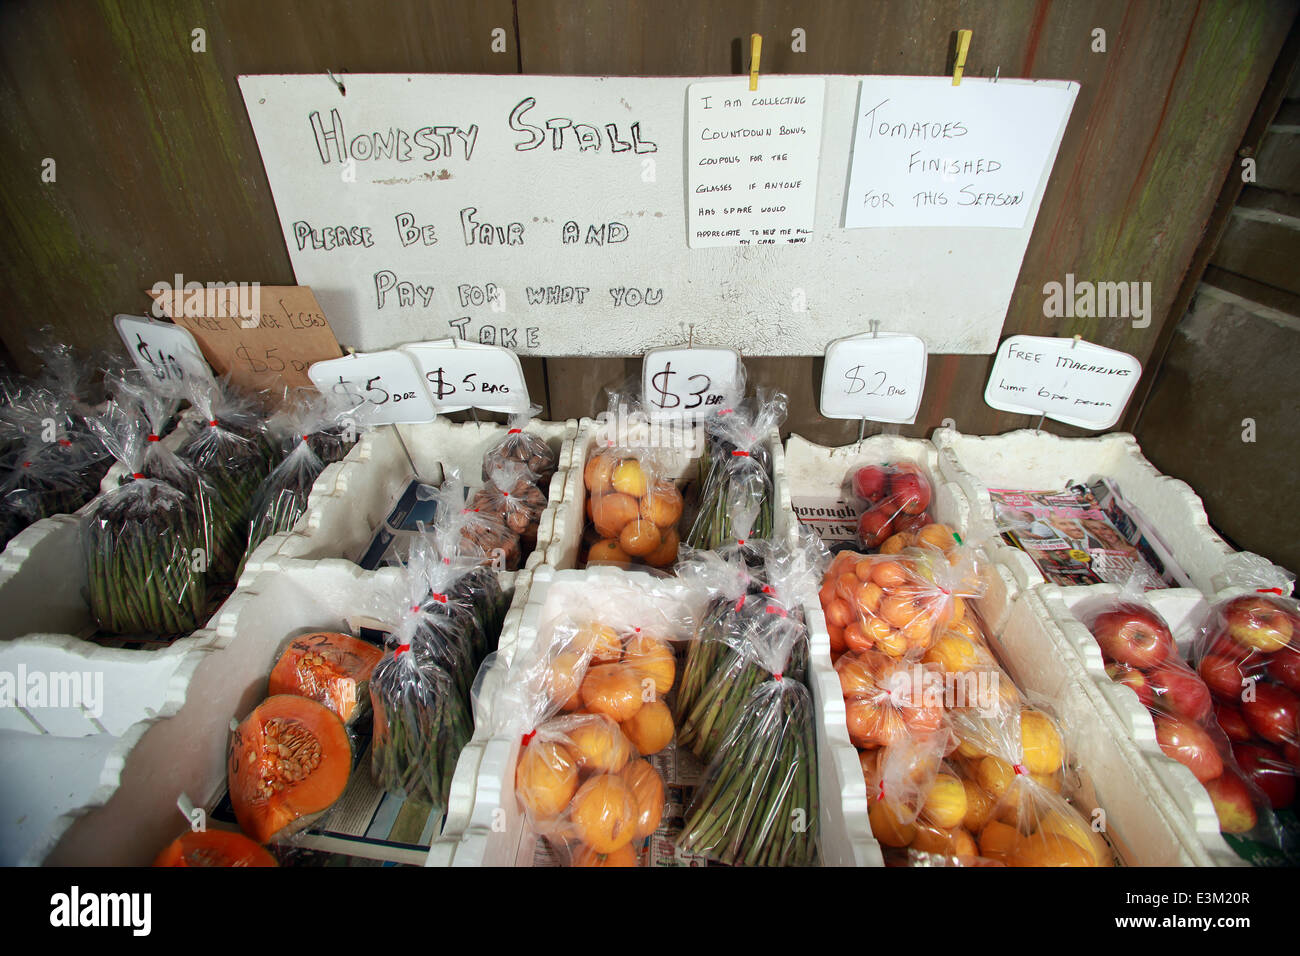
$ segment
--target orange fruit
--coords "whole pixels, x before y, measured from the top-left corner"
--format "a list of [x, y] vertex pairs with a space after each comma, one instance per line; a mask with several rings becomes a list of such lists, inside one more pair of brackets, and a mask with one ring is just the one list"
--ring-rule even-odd
[[950, 829], [961, 824], [967, 812], [967, 801], [965, 789], [961, 780], [950, 774], [942, 773], [937, 775], [921, 809], [921, 816], [929, 822], [943, 829]]
[[602, 715], [593, 715], [588, 719], [583, 720], [565, 734], [571, 743], [571, 753], [578, 768], [583, 771], [615, 773], [623, 769], [630, 757], [630, 746], [627, 738], [616, 723]]
[[584, 482], [588, 490], [594, 495], [601, 495], [613, 491], [612, 478], [613, 472], [619, 461], [617, 457], [604, 451], [588, 458], [584, 471]]
[[875, 641], [868, 637], [865, 629], [861, 622], [853, 621], [843, 630], [842, 639], [843, 643], [848, 649], [858, 653], [863, 653], [871, 649]]
[[1043, 713], [1025, 708], [1020, 715], [1023, 760], [1029, 772], [1037, 774], [1052, 774], [1061, 768], [1063, 760], [1063, 749], [1060, 735], [1052, 721]]
[[611, 539], [604, 539], [593, 544], [589, 549], [586, 560], [588, 564], [604, 563], [627, 564], [631, 562], [631, 558], [620, 546], [617, 540]]
[[902, 552], [908, 545], [908, 535], [900, 532], [892, 535], [883, 542], [878, 550], [880, 554], [890, 555]]
[[916, 836], [916, 826], [914, 822], [902, 822], [902, 813], [889, 801], [872, 798], [869, 807], [869, 820], [873, 834], [879, 843], [893, 847], [907, 847]]
[[950, 631], [937, 638], [924, 657], [924, 662], [938, 664], [945, 672], [958, 673], [972, 670], [981, 659], [978, 650], [971, 641], [959, 634]]
[[601, 854], [611, 854], [630, 843], [635, 836], [639, 810], [635, 796], [623, 777], [607, 773], [593, 776], [584, 783], [573, 797], [570, 815], [574, 830], [580, 840], [595, 852]]
[[1084, 848], [1066, 835], [1048, 830], [1040, 830], [1027, 837], [1021, 837], [1007, 857], [1007, 865], [1021, 867], [1096, 867], [1096, 860], [1090, 848]]
[[635, 557], [642, 557], [654, 553], [662, 543], [662, 534], [657, 526], [648, 520], [638, 518], [625, 524], [619, 535], [619, 545], [627, 553]]
[[1007, 862], [1022, 837], [1015, 828], [993, 820], [985, 825], [979, 834], [978, 842], [980, 855], [996, 861]]
[[639, 507], [636, 499], [625, 494], [611, 492], [602, 496], [592, 502], [592, 519], [597, 532], [602, 539], [617, 539], [625, 526], [639, 517]]
[[979, 855], [975, 841], [969, 832], [959, 827], [952, 829], [944, 829], [925, 823], [917, 823], [916, 834], [910, 846], [912, 850], [958, 858], [971, 858]]
[[548, 692], [551, 699], [558, 702], [563, 701], [562, 709], [568, 711], [576, 710], [583, 705], [579, 691], [584, 664], [582, 656], [577, 652], [569, 650], [557, 655], [551, 662], [548, 678]]
[[869, 559], [858, 559], [852, 563], [851, 571], [860, 581], [865, 582], [871, 580], [872, 569], [874, 562]]
[[879, 561], [874, 563], [870, 573], [871, 580], [887, 592], [902, 586], [907, 583], [909, 577], [903, 564], [898, 561]]
[[1009, 763], [995, 756], [986, 756], [979, 761], [976, 771], [976, 776], [979, 783], [989, 794], [999, 799], [1007, 792], [1015, 778], [1015, 770]]
[[534, 739], [524, 748], [517, 761], [515, 779], [516, 793], [520, 801], [535, 819], [548, 819], [558, 816], [568, 805], [577, 790], [578, 766], [566, 747], [558, 741]]
[[867, 582], [860, 585], [856, 593], [856, 605], [864, 615], [875, 615], [879, 609], [883, 596], [883, 590], [873, 582]]
[[952, 529], [943, 523], [933, 523], [923, 527], [916, 533], [919, 543], [940, 549], [946, 552], [955, 547], [956, 543]]
[[853, 607], [861, 582], [852, 574], [845, 574], [839, 576], [835, 583], [835, 596]]
[[880, 615], [892, 626], [896, 628], [902, 628], [916, 620], [926, 616], [927, 610], [923, 604], [919, 603], [911, 593], [898, 590], [894, 590], [884, 596], [880, 609]]
[[819, 591], [819, 602], [823, 610], [835, 599], [835, 585], [833, 580], [829, 580], [824, 583]]
[[632, 791], [637, 805], [636, 839], [642, 839], [653, 833], [660, 823], [665, 802], [665, 793], [662, 778], [648, 761], [636, 760], [629, 763], [622, 775]]
[[671, 714], [666, 704], [661, 700], [654, 700], [645, 704], [622, 724], [622, 730], [640, 754], [644, 756], [659, 752], [673, 740], [674, 726]]
[[581, 626], [576, 633], [569, 641], [566, 649], [579, 653], [589, 652], [591, 665], [621, 661], [623, 653], [622, 641], [617, 631], [610, 626], [594, 622], [590, 622]]
[[613, 487], [616, 492], [636, 498], [640, 498], [645, 495], [648, 489], [648, 484], [646, 476], [640, 462], [635, 459], [623, 459], [613, 470], [611, 478]]
[[845, 629], [826, 624], [829, 638], [830, 650], [832, 655], [843, 653], [847, 647]]
[[653, 551], [644, 556], [643, 560], [652, 567], [666, 567], [674, 563], [678, 557], [679, 543], [679, 535], [675, 528], [669, 527], [661, 530], [661, 538], [659, 546]]
[[1092, 856], [1096, 866], [1112, 866], [1111, 852], [1101, 835], [1091, 828], [1084, 819], [1071, 809], [1051, 809], [1042, 816], [1038, 826], [1038, 833], [1052, 833], [1067, 837], [1072, 840]]
[[962, 781], [966, 799], [966, 812], [962, 820], [962, 826], [973, 832], [979, 832], [991, 818], [996, 802], [995, 798], [989, 794], [976, 782], [966, 778]]
[[588, 669], [580, 688], [584, 706], [594, 713], [603, 714], [621, 723], [635, 714], [643, 705], [641, 674], [635, 667], [619, 663], [597, 665]]
[[854, 619], [848, 605], [844, 600], [836, 599], [825, 610], [825, 616], [828, 624], [845, 629]]
[[660, 480], [650, 487], [640, 502], [640, 515], [661, 528], [674, 526], [681, 517], [683, 506], [682, 494], [672, 482]]
[[933, 628], [930, 620], [923, 616], [915, 619], [903, 627], [901, 631], [909, 649], [919, 651], [928, 649], [933, 639]]
[[636, 667], [645, 676], [653, 679], [656, 693], [660, 696], [667, 694], [672, 688], [675, 677], [675, 659], [672, 649], [664, 642], [648, 634], [635, 636], [628, 641], [624, 651], [624, 661]]
[[859, 697], [876, 693], [878, 688], [875, 678], [870, 668], [861, 658], [851, 653], [845, 653], [834, 665], [840, 681], [844, 698]]
[[887, 703], [879, 703], [866, 699], [851, 699], [846, 702], [846, 723], [851, 742], [858, 747], [866, 749], [878, 746], [888, 746], [905, 740], [909, 735], [908, 727], [897, 708]]
[[601, 854], [586, 846], [581, 846], [574, 855], [572, 862], [573, 867], [635, 867], [639, 865], [637, 854], [630, 842], [611, 853]]
[[1030, 778], [1043, 787], [1056, 793], [1060, 793], [1062, 786], [1059, 773], [1047, 774], [1030, 773]]
[[886, 632], [884, 637], [876, 638], [875, 647], [890, 657], [895, 658], [901, 657], [908, 648], [907, 636], [903, 631], [890, 628], [888, 624], [881, 622]]

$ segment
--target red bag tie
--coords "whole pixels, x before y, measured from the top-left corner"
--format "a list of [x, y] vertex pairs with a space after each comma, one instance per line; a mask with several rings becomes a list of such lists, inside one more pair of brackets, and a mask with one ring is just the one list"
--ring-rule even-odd
[[775, 592], [771, 585], [765, 584], [761, 587], [761, 592], [768, 595], [773, 595]]
[[142, 473], [133, 473], [132, 478], [135, 479], [144, 479], [145, 475]]
[[446, 604], [448, 599], [445, 594], [437, 593], [431, 593], [431, 598], [439, 603]]
[[782, 617], [788, 617], [786, 610], [780, 607], [769, 604], [766, 607], [765, 611], [769, 614], [777, 614]]
[[301, 437], [301, 438], [303, 442], [307, 442], [309, 439], [309, 435], [305, 434], [304, 433]]
[[734, 457], [750, 457], [750, 453], [748, 451], [738, 450], [733, 450], [730, 454]]
[[734, 607], [734, 611], [738, 612], [742, 609], [744, 604], [746, 595], [742, 594], [738, 599]]
[[1028, 775], [1029, 772], [1025, 764], [1015, 764], [1013, 768], [1017, 775]]
[[521, 744], [521, 749], [529, 744], [536, 734], [536, 730], [534, 729], [522, 735]]
[[1261, 593], [1274, 594], [1278, 596], [1283, 596], [1283, 592], [1281, 588], [1261, 588], [1257, 589], [1257, 593]]
[[72, 447], [72, 441], [65, 438], [59, 440], [59, 444], [65, 447]]
[[522, 429], [518, 428], [513, 428], [508, 430], [508, 435], [518, 434], [522, 432]]
[[160, 437], [155, 434], [150, 434], [146, 437], [148, 442], [156, 442], [160, 441]]
[[773, 680], [779, 681], [783, 679], [783, 672], [778, 671], [773, 674]]
[[410, 643], [400, 645], [395, 649], [394, 656], [395, 659], [405, 652], [409, 652], [410, 648]]
[[26, 468], [30, 468], [32, 463], [30, 462], [32, 461], [25, 461], [22, 463], [22, 467]]
[[218, 420], [214, 418], [208, 422], [209, 427], [218, 427]]
[[746, 539], [742, 539], [737, 540], [738, 545], [743, 546], [745, 543]]

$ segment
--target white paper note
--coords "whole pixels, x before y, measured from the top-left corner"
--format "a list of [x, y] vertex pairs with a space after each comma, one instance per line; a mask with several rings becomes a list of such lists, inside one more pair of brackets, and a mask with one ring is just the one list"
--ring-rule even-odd
[[687, 90], [687, 227], [690, 247], [807, 243], [812, 239], [826, 81], [820, 78], [785, 78], [762, 76], [757, 91], [750, 92], [747, 78], [694, 83]]
[[1025, 414], [1041, 414], [1064, 423], [1095, 430], [1108, 429], [1119, 420], [1141, 375], [1141, 363], [1132, 355], [1081, 340], [1023, 335], [1008, 337], [1000, 346], [985, 391], [986, 404], [1001, 410]]
[[1053, 156], [1053, 144], [1072, 105], [1072, 92], [1045, 84], [1009, 84], [966, 78], [955, 88], [948, 77], [868, 77], [861, 84], [845, 214], [845, 227], [951, 226], [1022, 228]]

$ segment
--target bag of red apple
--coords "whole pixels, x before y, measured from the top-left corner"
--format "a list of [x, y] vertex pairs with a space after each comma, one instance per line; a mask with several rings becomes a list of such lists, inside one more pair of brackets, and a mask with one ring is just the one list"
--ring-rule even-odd
[[969, 614], [968, 603], [982, 596], [986, 589], [982, 566], [973, 549], [954, 544], [946, 551], [926, 546], [909, 548], [895, 554], [864, 555], [842, 551], [836, 556], [819, 594], [830, 632], [833, 654], [838, 646], [860, 652], [875, 648], [892, 658], [919, 659], [927, 653], [936, 640], [948, 630], [961, 625]]
[[1215, 719], [1229, 739], [1235, 759], [1250, 780], [1264, 792], [1274, 810], [1296, 807], [1300, 767], [1300, 602], [1281, 593], [1282, 587], [1271, 587], [1231, 598], [1212, 606], [1200, 628], [1195, 647], [1197, 671], [1213, 695]]
[[1127, 686], [1151, 715], [1159, 747], [1165, 755], [1187, 767], [1212, 797], [1222, 832], [1241, 835], [1272, 846], [1280, 846], [1280, 833], [1266, 794], [1239, 768], [1229, 739], [1216, 720], [1215, 707], [1208, 684], [1181, 657], [1174, 637], [1166, 622], [1144, 597], [1139, 581], [1135, 576], [1119, 594], [1089, 598], [1073, 609], [1076, 616], [1095, 637], [1111, 681]]
[[891, 546], [894, 551], [917, 543], [916, 535], [923, 527], [934, 522], [928, 512], [932, 497], [932, 486], [920, 467], [913, 461], [903, 461], [892, 464], [861, 466], [851, 473], [848, 480], [850, 495], [859, 503], [858, 534], [859, 547], [868, 552], [878, 551], [888, 541], [897, 538]]
[[[1015, 867], [1042, 866], [1100, 867], [1113, 865], [1113, 855], [1101, 832], [1066, 798], [1073, 776], [1062, 727], [1051, 713], [1016, 690], [1005, 672], [997, 669], [998, 688], [990, 698], [947, 712], [957, 744], [946, 765], [962, 782], [965, 812], [962, 825], [976, 840], [979, 856]], [[948, 808], [949, 800], [939, 800], [933, 790], [920, 814], [934, 823], [944, 822], [933, 815]]]

